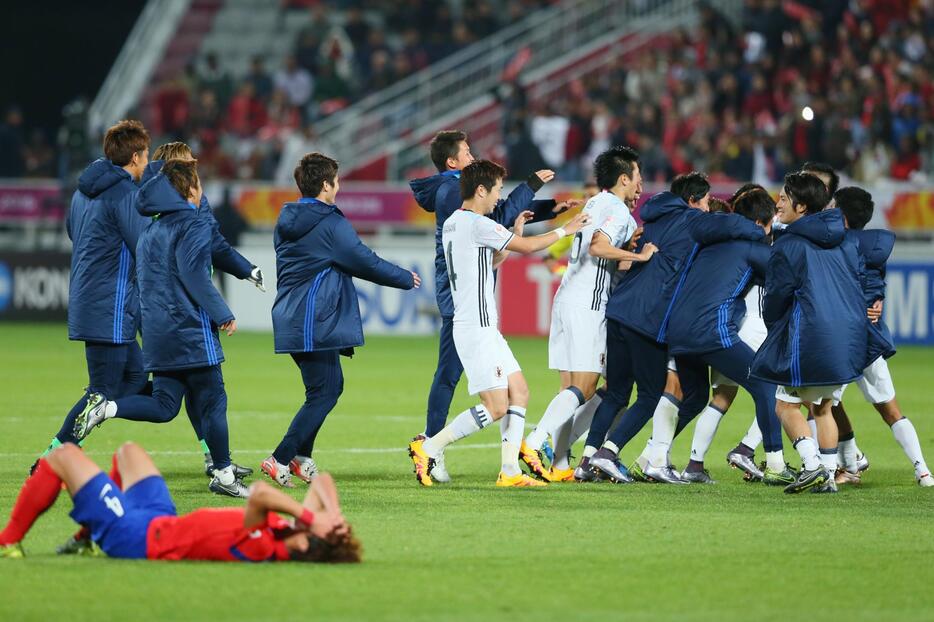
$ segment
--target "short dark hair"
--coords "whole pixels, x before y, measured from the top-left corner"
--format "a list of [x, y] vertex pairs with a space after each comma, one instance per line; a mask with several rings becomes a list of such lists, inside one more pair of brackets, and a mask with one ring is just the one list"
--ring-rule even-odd
[[874, 211], [874, 203], [870, 193], [859, 187], [845, 187], [838, 190], [833, 196], [836, 205], [844, 214], [848, 227], [852, 229], [863, 229], [871, 219]]
[[807, 214], [812, 214], [822, 211], [830, 201], [830, 195], [827, 188], [821, 180], [812, 174], [801, 172], [794, 172], [786, 175], [784, 179], [784, 186], [786, 194], [793, 205], [800, 204], [805, 205]]
[[706, 176], [702, 173], [693, 170], [692, 172], [680, 175], [674, 178], [671, 185], [670, 191], [679, 196], [687, 203], [700, 200], [710, 192], [710, 184]]
[[333, 183], [338, 171], [338, 161], [317, 152], [305, 154], [294, 170], [294, 178], [303, 197], [310, 198], [316, 198], [321, 192], [325, 182]]
[[767, 191], [761, 188], [753, 188], [738, 197], [732, 204], [733, 212], [741, 215], [754, 222], [764, 224], [769, 223], [773, 219], [775, 211], [775, 203]]
[[165, 162], [161, 170], [172, 186], [176, 189], [183, 199], [187, 200], [192, 193], [200, 184], [199, 177], [197, 171], [197, 160], [170, 159]]
[[639, 163], [639, 153], [633, 148], [626, 146], [614, 146], [598, 155], [594, 162], [594, 174], [598, 187], [603, 190], [609, 189], [615, 186], [620, 175], [625, 174], [632, 179], [635, 168]]
[[755, 183], [745, 183], [737, 189], [728, 201], [731, 204], [735, 202], [739, 197], [748, 192], [755, 190], [765, 190], [764, 187], [759, 184]]
[[460, 184], [461, 196], [463, 200], [468, 200], [474, 197], [479, 186], [483, 186], [490, 191], [496, 184], [496, 182], [506, 177], [506, 169], [497, 163], [487, 160], [476, 160], [467, 166], [461, 171]]
[[464, 131], [458, 130], [445, 130], [437, 133], [430, 142], [430, 158], [439, 172], [443, 172], [447, 170], [447, 158], [456, 158], [458, 152], [460, 143], [467, 141], [467, 135]]
[[150, 136], [142, 123], [136, 120], [123, 120], [108, 128], [104, 136], [103, 143], [104, 156], [115, 165], [122, 167], [128, 165], [132, 160], [134, 154], [143, 151], [148, 151], [150, 144]]
[[807, 161], [802, 167], [801, 171], [804, 172], [820, 174], [828, 176], [829, 180], [827, 183], [828, 195], [833, 196], [836, 192], [839, 186], [839, 176], [831, 165], [820, 162]]
[[730, 204], [726, 201], [717, 197], [710, 197], [708, 211], [711, 213], [731, 213], [733, 210]]

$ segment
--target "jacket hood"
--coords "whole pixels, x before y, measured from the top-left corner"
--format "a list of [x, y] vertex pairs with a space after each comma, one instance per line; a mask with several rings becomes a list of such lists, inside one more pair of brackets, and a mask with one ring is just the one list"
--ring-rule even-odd
[[115, 165], [110, 161], [104, 158], [99, 158], [90, 164], [81, 174], [78, 181], [78, 190], [90, 198], [94, 198], [124, 180], [133, 180], [132, 176], [122, 168]]
[[890, 231], [878, 229], [867, 230], [851, 230], [855, 235], [859, 243], [859, 248], [865, 259], [867, 266], [877, 268], [884, 266], [892, 252], [896, 239], [895, 234]]
[[731, 240], [763, 241], [766, 237], [763, 228], [747, 218], [738, 214], [717, 213], [713, 214], [703, 214], [697, 218], [691, 219], [688, 223], [688, 229], [691, 236], [695, 241], [703, 245], [708, 245]]
[[170, 183], [165, 176], [159, 173], [142, 185], [136, 203], [137, 212], [145, 216], [153, 216], [173, 212], [191, 210], [195, 209], [178, 192]]
[[802, 237], [823, 248], [832, 248], [840, 245], [845, 237], [845, 227], [842, 212], [838, 209], [829, 209], [802, 218], [789, 225], [785, 231], [790, 234], [794, 234]]
[[442, 184], [447, 183], [452, 180], [458, 180], [460, 176], [460, 171], [450, 171], [423, 178], [415, 179], [409, 182], [417, 203], [423, 209], [428, 212], [436, 212], [435, 201], [437, 190]]
[[330, 205], [315, 199], [304, 199], [297, 202], [286, 203], [280, 212], [276, 228], [282, 238], [288, 240], [295, 240], [305, 235], [315, 227], [328, 216], [338, 211], [336, 205]]
[[679, 196], [667, 191], [655, 195], [648, 200], [640, 209], [640, 216], [643, 222], [652, 222], [681, 209], [691, 209], [685, 201]]
[[145, 183], [151, 179], [160, 172], [164, 164], [164, 160], [151, 160], [145, 168], [141, 179], [141, 183]]

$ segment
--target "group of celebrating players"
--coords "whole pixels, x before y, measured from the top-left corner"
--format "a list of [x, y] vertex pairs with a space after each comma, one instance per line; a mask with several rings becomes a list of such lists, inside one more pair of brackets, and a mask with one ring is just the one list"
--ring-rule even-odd
[[[703, 463], [719, 424], [741, 386], [751, 395], [757, 414], [745, 437], [727, 454], [727, 462], [742, 471], [745, 479], [783, 487], [786, 493], [834, 493], [839, 484], [858, 483], [869, 462], [858, 446], [841, 400], [845, 387], [854, 381], [882, 416], [911, 463], [919, 486], [934, 487], [912, 422], [901, 415], [886, 361], [896, 351], [881, 316], [885, 289], [885, 263], [895, 244], [892, 232], [864, 229], [874, 212], [871, 195], [857, 187], [838, 188], [839, 178], [830, 166], [812, 162], [786, 176], [777, 204], [760, 184], [743, 184], [727, 202], [711, 197], [709, 180], [697, 171], [675, 178], [669, 191], [656, 194], [640, 208], [641, 228], [632, 216], [643, 187], [637, 152], [627, 147], [613, 147], [595, 158], [594, 175], [598, 191], [569, 223], [539, 236], [523, 237], [526, 222], [551, 218], [561, 207], [531, 197], [554, 173], [540, 170], [500, 201], [504, 169], [493, 162], [473, 159], [464, 132], [440, 132], [431, 143], [431, 156], [440, 174], [411, 182], [420, 206], [436, 214], [436, 288], [442, 323], [438, 368], [429, 398], [426, 430], [408, 444], [416, 478], [424, 486], [450, 481], [443, 450], [450, 444], [499, 421], [502, 438], [502, 463], [496, 486], [531, 487], [566, 481], [599, 482], [715, 483]], [[497, 325], [493, 270], [513, 252], [530, 254], [571, 235], [568, 265], [552, 304], [548, 367], [559, 372], [562, 386], [531, 433], [524, 435], [528, 389], [520, 369]], [[672, 466], [669, 454], [673, 438], [699, 415], [689, 461], [682, 471]], [[469, 393], [481, 400], [443, 426], [460, 373], [466, 372]], [[627, 469], [618, 454], [651, 418], [653, 434], [639, 456]], [[782, 427], [801, 458], [801, 469], [791, 468], [783, 455]], [[570, 447], [587, 434], [581, 462], [572, 469]], [[761, 441], [767, 459], [758, 465], [753, 456]]]
[[[438, 364], [428, 401], [426, 429], [408, 445], [417, 480], [424, 486], [450, 481], [444, 459], [445, 447], [499, 421], [502, 436], [501, 487], [536, 487], [566, 481], [712, 483], [703, 461], [721, 419], [742, 386], [755, 402], [756, 419], [727, 460], [751, 480], [785, 486], [785, 492], [835, 492], [838, 483], [857, 483], [869, 462], [858, 448], [841, 400], [844, 387], [854, 381], [883, 417], [914, 467], [919, 485], [933, 486], [914, 427], [899, 411], [885, 359], [895, 352], [881, 316], [886, 262], [895, 241], [891, 232], [864, 230], [872, 215], [872, 198], [860, 188], [840, 188], [832, 168], [811, 164], [786, 177], [777, 205], [761, 186], [746, 183], [726, 202], [710, 197], [710, 184], [699, 172], [681, 176], [641, 207], [642, 228], [631, 215], [643, 189], [637, 152], [624, 146], [606, 150], [593, 163], [598, 191], [568, 223], [542, 235], [524, 236], [524, 226], [581, 206], [582, 201], [533, 200], [555, 173], [538, 170], [501, 201], [505, 170], [495, 162], [473, 159], [465, 133], [445, 130], [434, 137], [429, 150], [439, 174], [410, 182], [418, 204], [436, 215], [436, 291], [441, 320]], [[312, 460], [315, 438], [344, 390], [340, 358], [364, 343], [354, 277], [401, 289], [419, 288], [420, 276], [377, 256], [365, 246], [337, 207], [338, 162], [320, 153], [305, 154], [294, 170], [301, 199], [284, 204], [276, 224], [277, 290], [272, 309], [275, 351], [291, 355], [302, 377], [306, 397], [284, 437], [260, 468], [280, 488], [294, 488], [293, 477], [310, 485], [303, 503], [265, 483], [243, 484], [252, 471], [231, 461], [219, 331], [234, 334], [237, 321], [211, 279], [215, 268], [265, 289], [262, 272], [226, 242], [203, 194], [195, 157], [185, 143], [162, 144], [149, 162], [149, 135], [138, 121], [122, 121], [106, 131], [103, 157], [91, 163], [79, 179], [65, 225], [73, 244], [68, 319], [69, 339], [84, 342], [90, 384], [27, 477], [0, 537], [0, 557], [23, 557], [22, 539], [66, 487], [80, 528], [59, 553], [104, 553], [117, 558], [359, 562], [361, 549], [341, 511], [333, 482]], [[540, 252], [565, 237], [572, 238], [568, 267], [553, 301], [548, 366], [559, 371], [562, 387], [530, 434], [524, 435], [529, 388], [498, 326], [494, 271], [511, 254]], [[249, 499], [242, 509], [200, 509], [179, 518], [163, 477], [142, 447], [128, 442], [114, 454], [111, 473], [104, 473], [79, 448], [95, 428], [112, 418], [164, 423], [176, 418], [183, 402], [202, 449], [211, 492]], [[671, 441], [699, 413], [689, 463], [681, 473], [669, 461]], [[445, 425], [454, 390], [465, 371], [470, 392], [481, 400]], [[652, 438], [629, 469], [620, 462], [619, 452], [652, 418]], [[782, 456], [782, 426], [802, 459], [796, 472]], [[570, 447], [586, 433], [583, 459], [572, 470]], [[753, 454], [761, 441], [766, 463], [757, 466]]]

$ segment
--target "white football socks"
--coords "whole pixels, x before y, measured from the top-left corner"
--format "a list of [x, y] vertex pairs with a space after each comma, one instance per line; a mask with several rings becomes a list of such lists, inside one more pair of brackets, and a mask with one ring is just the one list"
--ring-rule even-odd
[[104, 409], [104, 420], [109, 419], [115, 417], [118, 409], [116, 401], [106, 401]]
[[751, 425], [746, 434], [741, 441], [742, 444], [751, 449], [755, 450], [762, 441], [763, 437], [762, 433], [758, 425], [757, 419], [754, 417]]
[[858, 472], [858, 458], [860, 454], [854, 438], [849, 439], [838, 442], [838, 454], [840, 464], [849, 472], [854, 474]]
[[550, 402], [537, 426], [526, 438], [526, 443], [532, 450], [540, 450], [549, 434], [554, 434], [555, 430], [567, 421], [571, 420], [581, 403], [579, 393], [569, 388], [561, 391]]
[[699, 416], [697, 422], [693, 438], [690, 459], [697, 462], [704, 462], [705, 456], [711, 445], [720, 423], [725, 413], [709, 404]]
[[836, 472], [838, 464], [838, 456], [837, 447], [831, 448], [821, 448], [819, 451], [819, 459], [821, 464], [827, 471], [832, 478]]
[[424, 441], [423, 448], [427, 455], [433, 458], [437, 457], [444, 449], [448, 445], [472, 434], [490, 425], [493, 421], [492, 417], [482, 404], [478, 405], [462, 412], [449, 424], [436, 435]]
[[803, 468], [810, 471], [817, 469], [821, 464], [818, 452], [818, 447], [816, 441], [810, 437], [803, 437], [794, 441], [794, 447], [798, 452], [801, 459]]
[[914, 467], [916, 475], [922, 475], [930, 472], [924, 460], [916, 430], [909, 419], [904, 418], [892, 424], [891, 428], [893, 435]]
[[577, 409], [574, 414], [570, 440], [570, 446], [574, 444], [582, 437], [587, 434], [592, 423], [595, 412], [603, 400], [599, 390], [582, 406]]
[[765, 452], [766, 456], [766, 467], [772, 471], [781, 472], [785, 469], [785, 462], [783, 454], [783, 449], [771, 452]]
[[677, 424], [680, 403], [673, 396], [665, 394], [660, 398], [653, 415], [653, 423], [652, 442], [647, 455], [650, 464], [655, 467], [665, 467], [668, 462], [668, 452], [674, 437]]
[[569, 461], [569, 456], [571, 444], [571, 440], [573, 421], [566, 421], [554, 431], [553, 437], [554, 447], [554, 454], [552, 466], [557, 469], [565, 470], [570, 468]]
[[812, 434], [812, 438], [816, 439], [818, 438], [817, 425], [815, 418], [808, 418], [807, 423], [810, 428]]
[[526, 408], [512, 405], [508, 407], [507, 413], [500, 421], [502, 443], [501, 448], [501, 471], [508, 476], [514, 476], [521, 473], [518, 456], [524, 433]]

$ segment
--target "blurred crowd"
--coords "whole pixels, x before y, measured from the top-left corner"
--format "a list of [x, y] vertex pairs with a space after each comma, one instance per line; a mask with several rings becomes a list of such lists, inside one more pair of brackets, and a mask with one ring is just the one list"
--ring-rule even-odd
[[[672, 33], [665, 40], [571, 85], [560, 97], [541, 103], [525, 96], [517, 80], [506, 89], [503, 150], [511, 171], [520, 176], [542, 167], [555, 168], [566, 181], [584, 179], [594, 155], [615, 142], [639, 148], [646, 179], [662, 181], [692, 169], [708, 171], [714, 179], [775, 181], [804, 160], [823, 160], [866, 184], [881, 177], [920, 180], [934, 178], [934, 2], [929, 0], [745, 0], [741, 29], [710, 7], [703, 7], [699, 27]], [[232, 75], [218, 56], [210, 52], [159, 87], [149, 111], [137, 111], [150, 124], [155, 140], [185, 140], [195, 149], [204, 175], [219, 179], [273, 179], [289, 181], [292, 163], [305, 151], [328, 148], [315, 137], [315, 125], [323, 118], [501, 28], [554, 0], [480, 0], [456, 3], [415, 0], [334, 2], [284, 0], [286, 19], [306, 19], [281, 66], [267, 67], [267, 58], [255, 57], [246, 75]], [[13, 106], [0, 120], [0, 177], [50, 177], [62, 172], [51, 137], [24, 129], [23, 112]]]
[[700, 27], [676, 32], [663, 44], [622, 59], [616, 66], [573, 84], [559, 99], [544, 104], [511, 94], [505, 133], [505, 147], [511, 170], [533, 170], [541, 165], [561, 171], [564, 178], [581, 179], [595, 155], [611, 144], [630, 144], [640, 150], [644, 178], [661, 181], [692, 170], [708, 171], [713, 178], [764, 183], [777, 180], [805, 160], [824, 161], [867, 184], [883, 176], [900, 180], [934, 178], [934, 3], [903, 0], [814, 0], [808, 1], [748, 0], [744, 6], [742, 30], [737, 30], [712, 8], [704, 7]]

